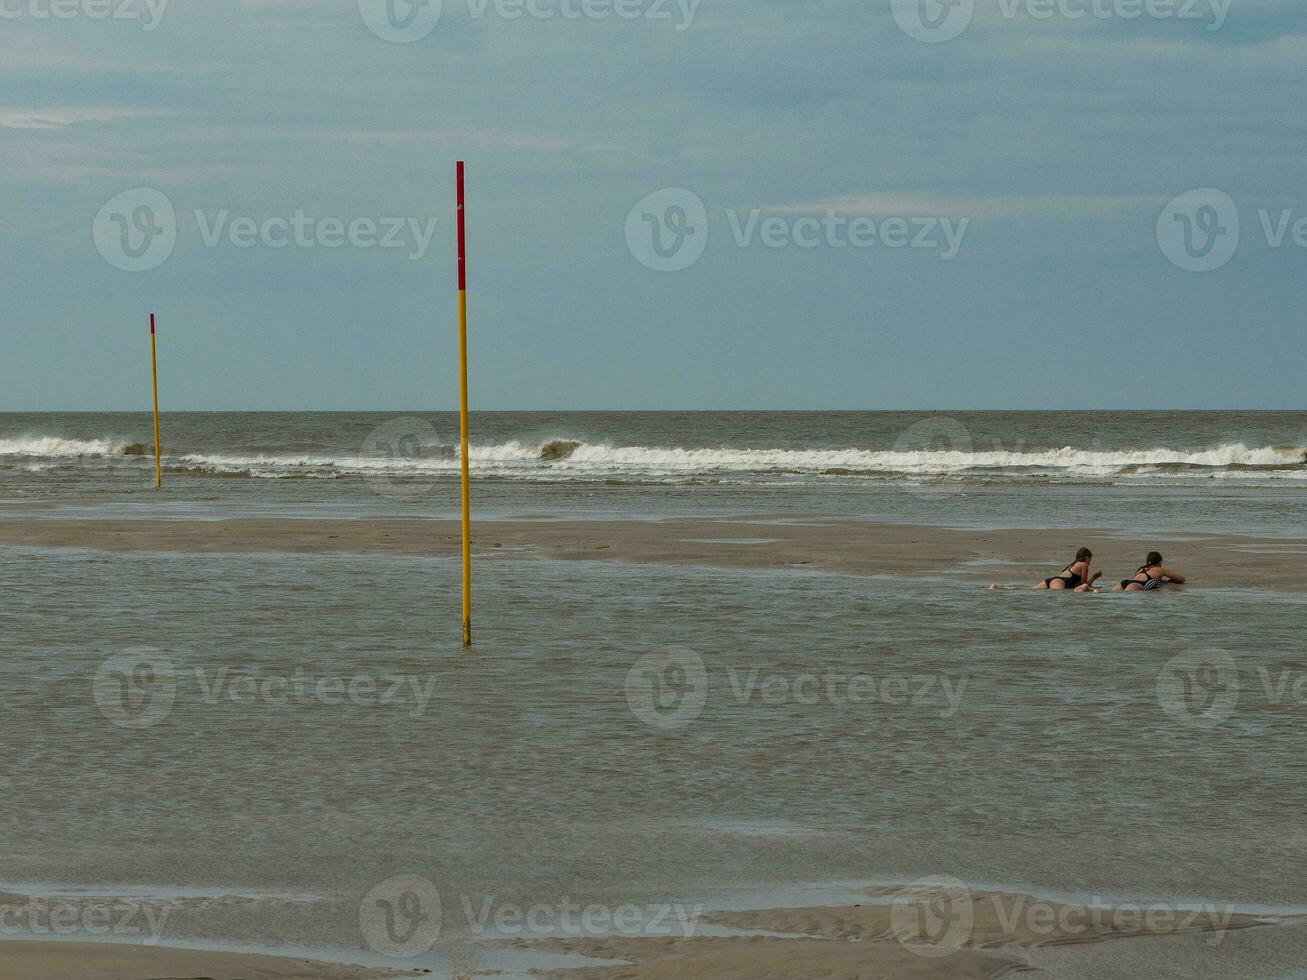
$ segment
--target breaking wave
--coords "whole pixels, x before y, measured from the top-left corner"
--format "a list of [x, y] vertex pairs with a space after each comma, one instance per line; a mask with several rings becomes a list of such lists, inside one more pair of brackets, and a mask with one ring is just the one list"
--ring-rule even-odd
[[16, 438], [0, 439], [0, 457], [24, 457], [34, 459], [72, 459], [89, 456], [111, 456], [124, 454], [132, 444], [101, 439], [85, 440], [48, 436], [33, 436]]
[[[952, 449], [853, 449], [702, 448], [626, 446], [559, 438], [540, 443], [515, 440], [471, 447], [470, 464], [478, 475], [511, 479], [677, 481], [704, 478], [812, 478], [831, 480], [865, 477], [1003, 480], [1028, 478], [1125, 479], [1242, 476], [1307, 480], [1307, 446], [1250, 447], [1237, 442], [1195, 452], [1161, 448], [1142, 450], [1085, 449], [1072, 447], [1023, 451]], [[453, 445], [422, 445], [406, 451], [344, 454], [194, 452], [168, 455], [167, 466], [174, 471], [230, 477], [332, 479], [378, 475], [440, 478], [458, 472], [459, 450]], [[0, 457], [34, 472], [52, 466], [142, 466], [152, 447], [139, 443], [109, 439], [80, 440], [53, 436], [0, 439]]]

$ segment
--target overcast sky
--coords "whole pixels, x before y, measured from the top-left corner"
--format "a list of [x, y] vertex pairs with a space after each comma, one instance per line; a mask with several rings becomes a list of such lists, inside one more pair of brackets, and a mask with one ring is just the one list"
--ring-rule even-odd
[[451, 0], [416, 8], [403, 1], [293, 0], [0, 0], [0, 250], [6, 281], [0, 320], [0, 411], [148, 408], [148, 312], [159, 313], [164, 401], [171, 409], [450, 408], [455, 402], [454, 161], [468, 162], [473, 405], [480, 408], [1304, 408], [1307, 345], [1307, 81], [1307, 5], [1300, 0], [975, 0], [921, 0], [678, 0]]

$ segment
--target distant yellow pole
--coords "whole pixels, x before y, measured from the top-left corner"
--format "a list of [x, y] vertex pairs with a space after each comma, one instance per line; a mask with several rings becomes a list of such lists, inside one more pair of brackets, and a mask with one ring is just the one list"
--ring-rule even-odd
[[466, 260], [464, 188], [464, 163], [460, 160], [456, 165], [458, 264], [458, 284], [460, 412], [461, 503], [462, 519], [462, 623], [463, 647], [470, 647], [472, 642], [471, 611], [471, 550], [468, 398]]
[[161, 489], [162, 481], [158, 386], [157, 355], [155, 335], [155, 314], [150, 314], [150, 333], [153, 393], [154, 441], [154, 446], [156, 477], [156, 489]]

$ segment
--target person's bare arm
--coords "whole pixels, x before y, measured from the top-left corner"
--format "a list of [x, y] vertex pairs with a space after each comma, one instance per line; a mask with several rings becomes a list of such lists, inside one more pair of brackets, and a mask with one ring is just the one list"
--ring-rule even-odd
[[1181, 584], [1185, 582], [1185, 576], [1169, 569], [1163, 566], [1160, 571], [1164, 579], [1174, 583]]
[[1075, 589], [1078, 592], [1096, 592], [1095, 583], [1104, 573], [1100, 570], [1091, 574], [1089, 578]]

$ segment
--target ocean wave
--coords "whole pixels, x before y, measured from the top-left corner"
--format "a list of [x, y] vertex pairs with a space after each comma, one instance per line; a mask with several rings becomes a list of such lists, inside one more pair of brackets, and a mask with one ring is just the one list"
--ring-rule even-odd
[[105, 439], [84, 440], [52, 436], [30, 436], [11, 438], [0, 438], [0, 457], [20, 457], [52, 459], [69, 459], [88, 456], [112, 456], [121, 455], [132, 445], [124, 441]]
[[[1307, 446], [1249, 447], [1239, 442], [1196, 451], [1159, 448], [1140, 450], [1063, 447], [1058, 449], [1010, 450], [917, 449], [913, 450], [648, 447], [593, 443], [561, 437], [540, 442], [517, 440], [471, 446], [470, 466], [477, 475], [516, 479], [677, 480], [747, 477], [838, 480], [864, 477], [984, 480], [1064, 478], [1089, 479], [1143, 479], [1235, 474], [1253, 477], [1307, 479]], [[411, 452], [390, 454], [222, 453], [193, 452], [166, 457], [168, 468], [176, 472], [241, 478], [334, 479], [353, 477], [436, 479], [456, 473], [460, 465], [458, 447], [444, 444], [415, 447]], [[142, 444], [109, 439], [81, 440], [46, 436], [0, 440], [0, 457], [21, 457], [25, 461], [83, 461], [81, 465], [143, 466]]]

